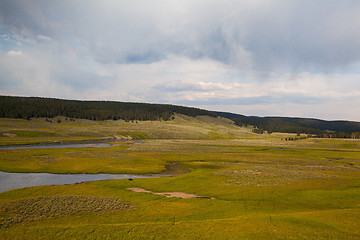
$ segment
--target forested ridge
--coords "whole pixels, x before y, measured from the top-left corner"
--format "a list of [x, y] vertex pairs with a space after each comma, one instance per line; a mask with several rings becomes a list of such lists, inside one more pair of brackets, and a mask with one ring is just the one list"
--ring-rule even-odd
[[261, 133], [265, 131], [269, 133], [275, 132], [296, 133], [305, 133], [323, 137], [360, 138], [360, 122], [348, 121], [327, 121], [318, 119], [302, 118], [278, 117], [267, 117], [247, 116], [224, 112], [216, 112], [195, 108], [163, 104], [156, 104], [125, 102], [105, 101], [91, 101], [69, 100], [51, 98], [29, 97], [0, 96], [0, 117], [5, 118], [19, 118], [28, 119], [40, 117], [52, 118], [58, 116], [64, 116], [70, 118], [74, 118], [94, 120], [115, 120], [122, 119], [126, 121], [131, 121], [138, 120], [142, 121], [151, 120], [162, 120], [166, 121], [170, 119], [174, 113], [178, 113], [190, 116], [206, 115], [214, 117], [221, 116], [232, 120], [239, 126], [250, 125], [254, 126], [254, 132]]
[[223, 112], [215, 112], [220, 116], [233, 120], [236, 124], [240, 126], [245, 125], [251, 125], [256, 128], [255, 132], [262, 133], [260, 132], [266, 131], [269, 133], [275, 132], [298, 133], [303, 133], [312, 134], [321, 137], [329, 137], [352, 138], [359, 138], [360, 134], [360, 122], [348, 121], [327, 121], [318, 119], [304, 118], [276, 117], [268, 117], [246, 116], [242, 115]]
[[178, 113], [190, 116], [207, 115], [217, 117], [215, 113], [205, 110], [194, 108], [170, 105], [160, 104], [134, 103], [128, 102], [102, 101], [90, 101], [68, 100], [49, 98], [29, 97], [0, 96], [0, 117], [5, 118], [19, 118], [28, 119], [36, 117], [41, 117], [52, 118], [58, 116], [63, 116], [71, 118], [87, 119], [92, 120], [116, 120], [121, 119], [129, 121], [136, 120], [169, 120], [174, 113]]

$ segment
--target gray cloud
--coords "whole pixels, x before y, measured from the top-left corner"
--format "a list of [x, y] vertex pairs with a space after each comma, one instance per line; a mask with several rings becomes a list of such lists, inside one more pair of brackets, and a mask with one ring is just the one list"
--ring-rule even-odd
[[271, 105], [273, 104], [280, 105], [285, 102], [287, 103], [303, 105], [317, 104], [327, 101], [322, 98], [309, 97], [305, 97], [302, 95], [287, 95], [283, 96], [269, 96], [236, 98], [230, 98], [226, 99], [222, 98], [218, 99], [211, 99], [206, 101], [196, 100], [192, 101], [186, 100], [176, 102], [183, 105], [193, 105], [197, 106], [202, 105], [214, 106], [219, 105], [235, 105], [239, 106], [248, 105]]
[[276, 69], [289, 68], [294, 71], [298, 69], [303, 70], [311, 67], [323, 71], [330, 71], [334, 68], [345, 67], [360, 60], [360, 32], [355, 30], [360, 28], [360, 3], [356, 1], [257, 1], [249, 5], [246, 1], [184, 1], [178, 2], [150, 1], [50, 1], [12, 0], [1, 2], [1, 25], [16, 33], [32, 37], [41, 35], [48, 36], [65, 44], [72, 44], [76, 40], [87, 47], [97, 60], [106, 63], [147, 63], [164, 59], [169, 54], [185, 55], [192, 58], [207, 57], [238, 68], [250, 61], [253, 70], [272, 71]]
[[[141, 0], [127, 1], [107, 0], [103, 1], [89, 0], [66, 1], [28, 0], [1, 0], [0, 5], [0, 53], [2, 57], [0, 79], [1, 93], [80, 98], [102, 98], [127, 101], [145, 101], [205, 105], [250, 105], [292, 103], [321, 105], [326, 100], [331, 101], [356, 98], [359, 91], [360, 38], [360, 2], [348, 0], [341, 1], [329, 0], [308, 1], [262, 0], [248, 1], [236, 0], [164, 1], [160, 0], [148, 1]], [[349, 108], [349, 118], [356, 118], [354, 114]], [[297, 77], [305, 72], [305, 77]], [[316, 89], [320, 96], [316, 96]]]

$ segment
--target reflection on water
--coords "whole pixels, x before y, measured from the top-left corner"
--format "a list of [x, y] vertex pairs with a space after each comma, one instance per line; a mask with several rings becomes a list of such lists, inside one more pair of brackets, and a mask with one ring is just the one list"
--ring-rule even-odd
[[88, 181], [107, 180], [112, 179], [123, 179], [144, 178], [155, 177], [155, 175], [151, 176], [147, 175], [118, 174], [60, 174], [38, 173], [9, 173], [0, 171], [0, 192], [6, 191], [19, 188], [36, 186], [49, 185], [54, 185], [71, 184], [83, 182]]

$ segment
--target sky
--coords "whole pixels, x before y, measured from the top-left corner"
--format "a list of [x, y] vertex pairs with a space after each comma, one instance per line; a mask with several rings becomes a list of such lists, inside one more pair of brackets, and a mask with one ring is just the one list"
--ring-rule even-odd
[[102, 100], [172, 104], [257, 116], [274, 116], [307, 117], [331, 120], [347, 120], [360, 121], [360, 0], [254, 0], [250, 1], [236, 0], [80, 0], [0, 0], [0, 95], [49, 97], [82, 100]]

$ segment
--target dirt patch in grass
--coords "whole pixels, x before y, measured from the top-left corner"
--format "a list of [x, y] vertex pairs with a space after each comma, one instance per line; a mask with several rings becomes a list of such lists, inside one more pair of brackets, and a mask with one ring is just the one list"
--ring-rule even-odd
[[2, 133], [2, 136], [7, 137], [12, 137], [10, 138], [18, 137], [18, 135], [11, 133]]
[[116, 140], [131, 140], [134, 139], [130, 136], [126, 136], [115, 134], [114, 136]]
[[142, 192], [149, 193], [157, 195], [161, 195], [167, 197], [187, 198], [201, 198], [210, 199], [214, 199], [216, 198], [205, 196], [198, 196], [198, 195], [181, 192], [159, 192], [159, 193], [146, 190], [141, 188], [134, 187], [132, 188], [127, 188], [127, 190], [130, 190], [136, 192]]
[[0, 228], [11, 226], [12, 224], [19, 223], [26, 221], [36, 221], [50, 218], [63, 217], [71, 215], [86, 213], [101, 213], [133, 209], [136, 207], [120, 199], [113, 198], [86, 196], [53, 196], [51, 197], [42, 197], [20, 200], [0, 205]]

